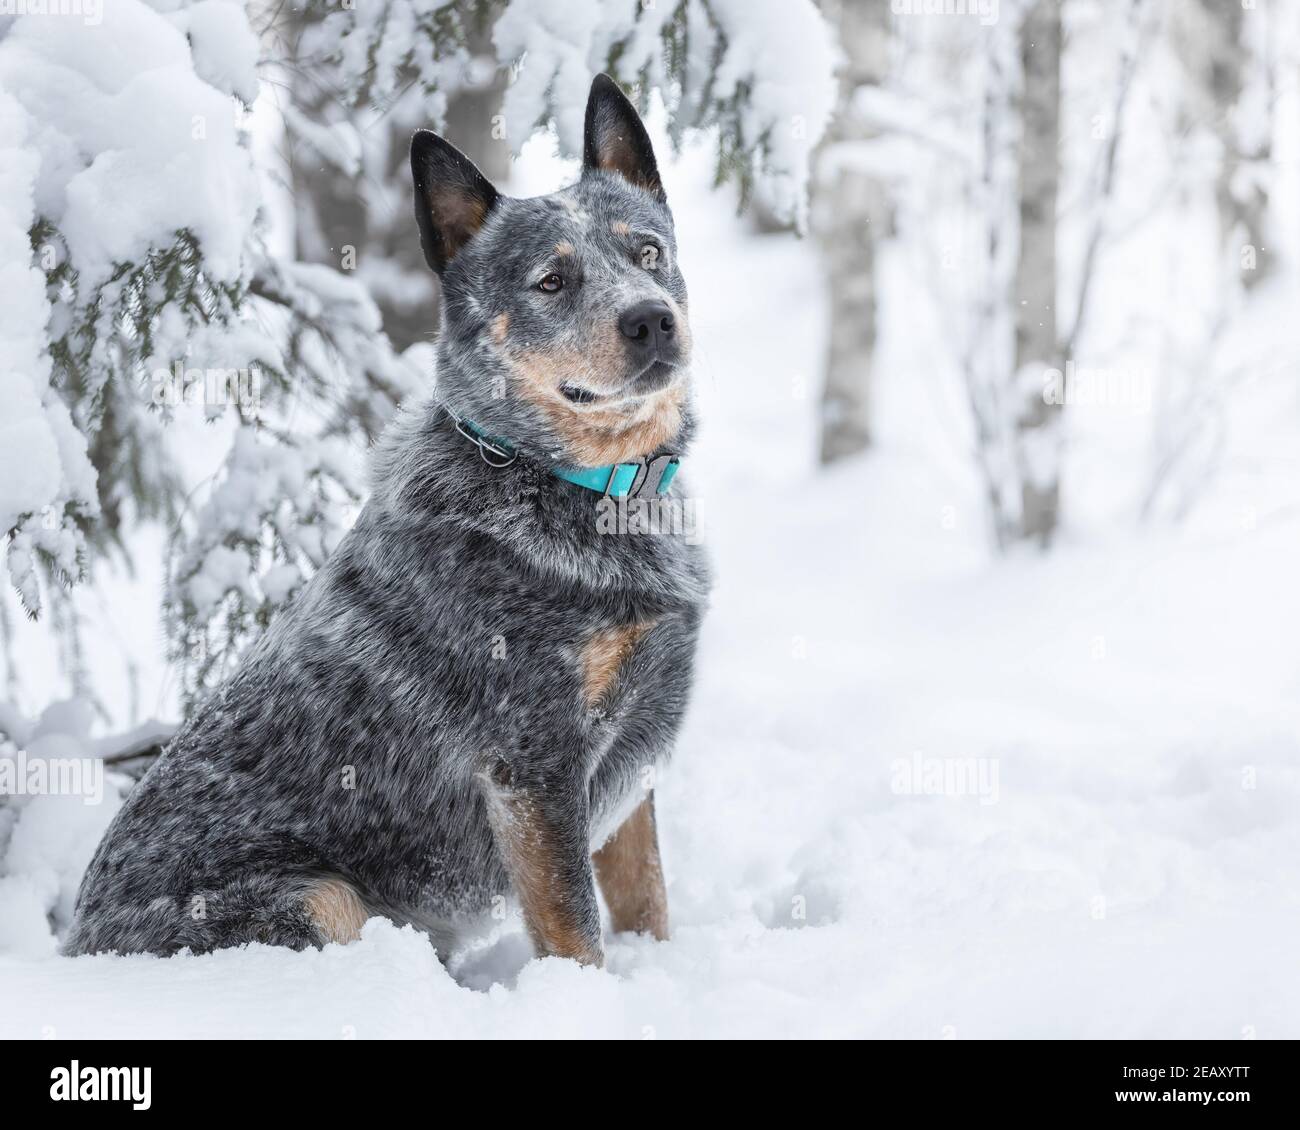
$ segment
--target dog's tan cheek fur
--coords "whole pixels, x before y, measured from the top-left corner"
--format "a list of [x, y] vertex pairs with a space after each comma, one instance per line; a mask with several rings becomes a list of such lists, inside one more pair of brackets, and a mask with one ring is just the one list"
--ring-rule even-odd
[[671, 440], [681, 429], [685, 390], [681, 383], [648, 398], [634, 415], [612, 408], [579, 410], [569, 404], [526, 358], [521, 358], [518, 368], [521, 394], [541, 412], [575, 465], [591, 467], [639, 459]]

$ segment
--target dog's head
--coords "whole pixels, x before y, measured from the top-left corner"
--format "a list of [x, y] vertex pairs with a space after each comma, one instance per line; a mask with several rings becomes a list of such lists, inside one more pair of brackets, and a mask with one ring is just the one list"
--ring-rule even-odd
[[548, 196], [518, 200], [498, 193], [467, 157], [431, 131], [417, 131], [411, 147], [418, 224], [425, 258], [442, 279], [442, 327], [438, 350], [440, 399], [488, 433], [505, 437], [523, 451], [581, 467], [637, 459], [682, 442], [688, 429], [688, 366], [691, 350], [685, 285], [678, 266], [673, 222], [648, 136], [633, 106], [609, 77], [600, 74], [593, 82], [587, 106], [582, 177], [576, 185]]

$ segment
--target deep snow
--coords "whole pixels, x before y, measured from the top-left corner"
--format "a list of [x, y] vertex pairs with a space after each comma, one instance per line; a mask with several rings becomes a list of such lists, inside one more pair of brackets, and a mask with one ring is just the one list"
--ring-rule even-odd
[[[1205, 506], [1194, 524], [1142, 531], [1124, 520], [1073, 533], [1051, 556], [988, 557], [979, 494], [962, 453], [956, 380], [906, 264], [887, 257], [878, 446], [867, 459], [826, 476], [812, 469], [813, 407], [823, 331], [814, 245], [747, 235], [725, 198], [703, 193], [704, 156], [690, 153], [668, 176], [691, 291], [703, 433], [688, 467], [708, 525], [719, 585], [706, 628], [692, 713], [658, 803], [674, 933], [669, 943], [611, 937], [604, 972], [556, 959], [532, 960], [516, 920], [444, 969], [422, 936], [372, 920], [359, 944], [299, 954], [264, 948], [171, 958], [53, 958], [43, 909], [66, 897], [111, 807], [84, 808], [78, 832], [62, 834], [66, 798], [37, 798], [20, 810], [13, 841], [57, 872], [0, 891], [0, 1036], [517, 1036], [1300, 1037], [1300, 978], [1293, 952], [1300, 921], [1300, 672], [1293, 647], [1300, 616], [1295, 458], [1267, 472], [1290, 504], [1243, 522], [1237, 493]], [[970, 765], [977, 795], [928, 795], [932, 776]], [[1294, 400], [1256, 424], [1295, 434]], [[1139, 460], [1121, 451], [1109, 471], [1122, 478]]]

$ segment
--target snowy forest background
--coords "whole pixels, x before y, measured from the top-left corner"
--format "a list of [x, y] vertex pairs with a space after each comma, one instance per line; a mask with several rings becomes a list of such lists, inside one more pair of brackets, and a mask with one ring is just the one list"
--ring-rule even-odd
[[[1292, 955], [1300, 913], [1300, 352], [1300, 5], [1280, 0], [172, 0], [0, 1], [0, 280], [0, 759], [102, 758], [104, 796], [0, 796], [0, 1035], [517, 1035], [1300, 1036], [1300, 978]], [[648, 116], [675, 216], [698, 342], [695, 381], [703, 427], [689, 466], [719, 574], [692, 715], [659, 804], [674, 940], [617, 939], [604, 972], [533, 960], [513, 920], [439, 967], [424, 939], [376, 920], [357, 945], [301, 954], [262, 949], [171, 959], [54, 957], [83, 869], [126, 790], [174, 726], [225, 675], [334, 546], [365, 500], [365, 452], [401, 400], [432, 384], [437, 291], [415, 239], [405, 149], [415, 127], [438, 127], [510, 193], [547, 193], [575, 175], [587, 85], [599, 69], [618, 77]]]

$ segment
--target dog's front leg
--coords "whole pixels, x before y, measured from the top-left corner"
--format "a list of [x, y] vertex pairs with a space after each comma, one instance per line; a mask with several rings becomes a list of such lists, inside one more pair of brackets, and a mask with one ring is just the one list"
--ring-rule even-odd
[[517, 782], [506, 767], [500, 765], [482, 775], [489, 819], [496, 845], [522, 907], [526, 926], [539, 954], [572, 958], [585, 964], [602, 965], [604, 960], [600, 919], [589, 852], [589, 818], [586, 788], [573, 782]]

